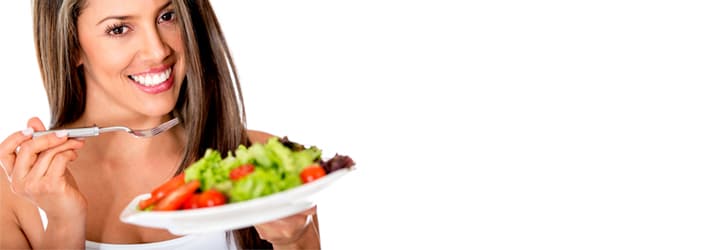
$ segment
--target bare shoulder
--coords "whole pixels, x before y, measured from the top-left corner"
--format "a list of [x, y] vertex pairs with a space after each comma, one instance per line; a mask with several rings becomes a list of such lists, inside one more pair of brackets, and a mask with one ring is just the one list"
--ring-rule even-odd
[[276, 136], [263, 131], [257, 130], [248, 130], [247, 132], [249, 140], [254, 143], [260, 143], [262, 144], [267, 142], [269, 138], [274, 137]]

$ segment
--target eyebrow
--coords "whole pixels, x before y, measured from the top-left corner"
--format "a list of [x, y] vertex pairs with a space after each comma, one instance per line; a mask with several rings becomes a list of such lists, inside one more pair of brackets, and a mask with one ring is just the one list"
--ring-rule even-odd
[[[119, 15], [115, 16], [109, 16], [104, 18], [99, 21], [96, 25], [98, 25], [108, 20], [112, 19], [125, 20], [130, 18], [132, 16], [124, 15]], [[173, 3], [171, 2], [173, 1], [167, 1], [164, 5], [157, 9], [161, 10], [164, 9]]]

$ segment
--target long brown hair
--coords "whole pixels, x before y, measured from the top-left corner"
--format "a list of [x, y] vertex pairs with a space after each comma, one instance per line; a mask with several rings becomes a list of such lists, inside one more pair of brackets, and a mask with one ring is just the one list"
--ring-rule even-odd
[[[172, 0], [179, 18], [186, 53], [187, 75], [182, 86], [178, 101], [172, 113], [174, 117], [178, 117], [185, 127], [187, 143], [182, 162], [176, 173], [178, 174], [194, 161], [202, 157], [205, 151], [210, 148], [225, 153], [236, 148], [240, 145], [250, 145], [247, 133], [245, 112], [241, 90], [232, 57], [213, 9], [208, 0]], [[85, 107], [86, 89], [81, 66], [77, 67], [80, 48], [77, 31], [77, 19], [86, 3], [84, 0], [33, 0], [33, 25], [36, 51], [39, 65], [50, 108], [50, 127], [58, 127], [75, 121], [84, 113]], [[254, 227], [232, 231], [238, 245], [249, 249], [262, 248], [272, 248], [271, 244], [261, 239]]]

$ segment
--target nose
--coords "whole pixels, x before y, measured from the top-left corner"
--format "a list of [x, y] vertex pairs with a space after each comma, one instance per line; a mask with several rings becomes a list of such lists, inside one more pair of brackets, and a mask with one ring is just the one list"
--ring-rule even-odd
[[165, 43], [160, 33], [156, 28], [151, 29], [147, 29], [144, 36], [143, 42], [140, 53], [141, 59], [150, 63], [158, 63], [162, 62], [165, 58], [169, 56], [171, 52], [171, 48]]

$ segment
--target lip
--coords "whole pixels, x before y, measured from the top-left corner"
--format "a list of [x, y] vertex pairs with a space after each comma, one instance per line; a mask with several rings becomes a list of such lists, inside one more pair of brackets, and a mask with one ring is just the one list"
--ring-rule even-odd
[[156, 73], [160, 73], [173, 66], [174, 65], [163, 65], [161, 66], [148, 69], [150, 70], [144, 71], [139, 73], [131, 74], [130, 75], [138, 76], [148, 74]]
[[[127, 76], [127, 77], [137, 88], [146, 93], [151, 94], [158, 94], [169, 90], [173, 87], [174, 83], [174, 79], [175, 71], [172, 70], [167, 80], [156, 85], [152, 86], [146, 86], [139, 83], [133, 80]], [[165, 67], [153, 68], [147, 71], [143, 72], [139, 74], [132, 74], [136, 76], [145, 74], [162, 72], [171, 67], [167, 66]]]

